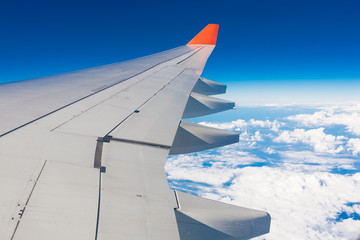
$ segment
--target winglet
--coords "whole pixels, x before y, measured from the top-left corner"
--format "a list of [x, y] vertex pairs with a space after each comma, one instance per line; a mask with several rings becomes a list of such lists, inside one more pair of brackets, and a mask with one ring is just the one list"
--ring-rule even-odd
[[216, 42], [218, 33], [219, 25], [217, 24], [208, 24], [205, 28], [194, 37], [191, 41], [186, 44], [189, 45], [200, 44], [203, 45], [216, 45]]

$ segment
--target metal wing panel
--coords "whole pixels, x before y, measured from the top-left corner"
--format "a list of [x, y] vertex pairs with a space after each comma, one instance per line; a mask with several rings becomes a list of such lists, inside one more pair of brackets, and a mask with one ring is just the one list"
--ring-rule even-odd
[[111, 95], [111, 96], [104, 100], [99, 99], [99, 101], [90, 106], [85, 105], [80, 102], [72, 106], [78, 108], [79, 114], [60, 125], [55, 131], [60, 132], [75, 133], [83, 135], [98, 136], [104, 136], [120, 123], [130, 116], [134, 111], [138, 109], [167, 85], [170, 81], [178, 76], [183, 69], [170, 66], [167, 66], [152, 74], [125, 88], [121, 88], [118, 92]]
[[168, 151], [167, 149], [139, 144], [119, 142], [112, 140], [108, 143], [104, 143], [104, 147], [102, 157], [102, 165], [106, 168], [106, 172], [102, 174], [100, 212], [98, 227], [98, 235], [97, 239], [101, 240], [124, 239], [156, 239], [158, 240], [179, 239], [176, 221], [173, 209], [177, 206], [174, 193], [168, 188], [164, 166]]
[[47, 161], [44, 165], [27, 203], [24, 207], [23, 215], [19, 221], [15, 232], [12, 239], [17, 240], [29, 240], [27, 239], [45, 240], [52, 239], [52, 240], [75, 239], [84, 240], [93, 239], [95, 235], [96, 218], [98, 206], [99, 173], [98, 169], [81, 167], [72, 165]]
[[0, 169], [0, 191], [1, 195], [0, 208], [0, 239], [10, 239], [13, 234], [24, 207], [26, 205], [29, 196], [41, 171], [44, 162], [32, 159], [28, 159], [16, 157], [8, 157], [0, 156], [0, 161], [2, 165]]
[[20, 126], [59, 109], [70, 104], [127, 80], [142, 73], [157, 69], [170, 64], [174, 64], [188, 57], [198, 49], [187, 46], [177, 48], [160, 53], [126, 62], [118, 63], [62, 74], [36, 79], [12, 83], [0, 84], [0, 111], [5, 113], [0, 120], [0, 136], [5, 133]]
[[[74, 165], [92, 167], [93, 165], [94, 154], [96, 145], [96, 137], [77, 135], [78, 134], [60, 133], [51, 132], [50, 127], [54, 120], [56, 120], [56, 115], [37, 122], [37, 124], [31, 124], [10, 134], [0, 138], [0, 159], [11, 159], [16, 158], [29, 159], [44, 160], [68, 163]], [[9, 169], [9, 171], [16, 171], [16, 169]], [[2, 165], [6, 168], [8, 165]]]
[[190, 69], [186, 69], [152, 98], [148, 102], [138, 109], [138, 112], [133, 114], [109, 134], [116, 138], [126, 139], [151, 143], [156, 144], [171, 146], [190, 92], [198, 77], [194, 70]]
[[212, 51], [214, 50], [215, 46], [209, 45], [189, 45], [197, 51], [185, 59], [179, 62], [178, 64], [183, 67], [186, 68], [190, 68], [195, 69], [198, 75], [200, 76], [205, 66], [205, 64]]

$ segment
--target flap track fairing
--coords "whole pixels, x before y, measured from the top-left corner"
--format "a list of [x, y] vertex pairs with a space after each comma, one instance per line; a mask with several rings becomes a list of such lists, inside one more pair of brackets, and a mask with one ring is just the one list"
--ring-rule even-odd
[[178, 203], [178, 209], [175, 209], [175, 214], [181, 239], [199, 240], [204, 239], [212, 240], [219, 239], [234, 239], [241, 240], [256, 237], [269, 232], [270, 224], [271, 220], [270, 215], [266, 212], [237, 206], [195, 196], [181, 192], [175, 191]]
[[205, 95], [213, 95], [226, 93], [226, 85], [221, 83], [217, 82], [204, 78], [200, 77], [202, 78], [199, 78], [192, 91], [193, 92]]
[[179, 126], [172, 146], [170, 150], [170, 154], [182, 154], [200, 151], [206, 150], [223, 146], [235, 143], [239, 141], [239, 134], [219, 129], [213, 128], [190, 122], [186, 121], [181, 121]]
[[195, 93], [191, 93], [183, 114], [183, 118], [187, 118], [198, 117], [211, 114], [220, 112], [232, 109], [235, 107], [235, 103], [233, 102], [228, 101], [199, 94]]

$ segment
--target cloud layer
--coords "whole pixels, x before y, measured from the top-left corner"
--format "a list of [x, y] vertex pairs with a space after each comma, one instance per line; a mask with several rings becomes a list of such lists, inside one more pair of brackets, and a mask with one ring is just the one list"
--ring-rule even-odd
[[300, 114], [288, 117], [287, 119], [294, 121], [302, 125], [309, 126], [324, 126], [341, 125], [345, 126], [348, 131], [356, 135], [360, 136], [360, 121], [359, 123], [360, 115], [360, 104], [357, 105], [328, 107], [321, 111], [316, 112], [313, 114]]
[[[360, 105], [354, 105], [321, 109], [310, 114], [297, 114], [269, 120], [257, 119], [244, 120], [240, 119], [234, 121], [217, 123], [203, 122], [204, 125], [240, 132], [240, 143], [205, 152], [170, 157], [166, 166], [169, 182], [172, 187], [209, 198], [231, 203], [236, 205], [268, 211], [272, 217], [271, 233], [258, 239], [360, 239], [360, 219], [356, 218], [360, 213], [360, 171], [359, 166], [360, 140], [357, 136], [360, 131], [359, 124], [355, 124], [355, 119], [360, 113]], [[334, 126], [344, 126], [334, 130]]]
[[291, 131], [282, 131], [280, 135], [274, 139], [275, 142], [294, 143], [300, 143], [307, 144], [313, 147], [316, 152], [338, 153], [344, 150], [343, 146], [340, 144], [343, 144], [345, 137], [343, 136], [335, 136], [324, 133], [324, 128], [318, 128], [316, 129], [312, 129], [308, 130], [302, 129], [295, 129]]

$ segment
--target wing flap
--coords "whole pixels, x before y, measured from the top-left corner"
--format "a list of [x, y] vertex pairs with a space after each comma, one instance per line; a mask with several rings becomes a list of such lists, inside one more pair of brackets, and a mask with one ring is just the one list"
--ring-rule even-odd
[[104, 147], [102, 153], [102, 164], [107, 170], [102, 173], [101, 188], [100, 192], [101, 196], [99, 208], [98, 240], [119, 239], [154, 239], [158, 240], [179, 239], [176, 222], [173, 210], [176, 206], [176, 201], [174, 193], [168, 187], [164, 167], [166, 158], [169, 150], [148, 145], [125, 142], [121, 142], [111, 139], [109, 143], [104, 143]]
[[132, 83], [125, 88], [117, 86], [93, 97], [97, 99], [90, 104], [85, 104], [85, 101], [80, 102], [70, 107], [78, 109], [79, 113], [75, 116], [71, 116], [61, 124], [56, 129], [57, 132], [77, 133], [77, 134], [94, 136], [103, 136], [110, 132], [115, 127], [126, 119], [147, 102], [154, 97], [166, 86], [174, 79], [178, 77], [178, 75], [182, 73], [183, 69], [178, 67], [171, 66], [167, 66], [147, 77], [138, 79], [132, 79]]
[[0, 111], [5, 113], [0, 119], [0, 136], [5, 134], [45, 116], [84, 99], [92, 96], [104, 90], [126, 82], [131, 78], [138, 76], [143, 76], [159, 70], [165, 66], [174, 64], [187, 58], [196, 52], [199, 47], [182, 46], [180, 47], [152, 55], [124, 62], [116, 63], [88, 69], [29, 80], [3, 84], [0, 85]]

